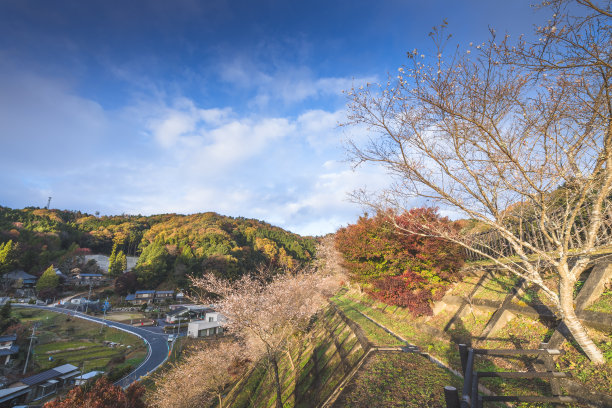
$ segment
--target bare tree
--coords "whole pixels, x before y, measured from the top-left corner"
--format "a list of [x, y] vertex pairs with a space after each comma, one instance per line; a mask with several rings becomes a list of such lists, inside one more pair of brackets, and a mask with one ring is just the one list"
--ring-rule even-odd
[[[407, 54], [410, 62], [384, 85], [375, 84], [350, 91], [350, 125], [366, 125], [372, 132], [369, 141], [348, 140], [355, 164], [373, 162], [385, 166], [395, 181], [392, 187], [374, 196], [361, 192], [356, 194], [357, 199], [376, 208], [404, 209], [418, 195], [481, 223], [501, 237], [517, 257], [502, 259], [500, 249], [468, 236], [427, 228], [425, 224], [405, 232], [442, 237], [460, 244], [494, 262], [498, 267], [511, 272], [538, 286], [549, 299], [579, 345], [593, 362], [604, 363], [603, 354], [592, 341], [576, 315], [573, 298], [575, 284], [601, 246], [610, 244], [609, 233], [611, 216], [610, 196], [612, 191], [612, 134], [610, 1], [598, 6], [588, 0], [579, 0], [578, 15], [571, 16], [563, 12], [569, 1], [552, 1], [551, 19], [546, 27], [538, 27], [535, 45], [521, 39], [513, 45], [508, 37], [499, 40], [492, 29], [489, 41], [462, 49], [446, 50], [450, 37], [445, 34], [445, 24], [431, 33], [435, 46], [433, 55], [427, 56], [416, 50]], [[547, 286], [542, 277], [546, 266], [558, 275], [557, 288]]]
[[186, 351], [187, 357], [155, 378], [156, 387], [149, 399], [151, 405], [160, 408], [197, 408], [210, 405], [215, 398], [219, 401], [219, 408], [223, 408], [223, 393], [227, 386], [248, 368], [248, 361], [245, 357], [244, 349], [239, 343], [232, 341], [224, 341], [210, 344]]
[[[348, 276], [346, 270], [343, 265], [344, 260], [343, 260], [342, 255], [337, 249], [335, 245], [335, 234], [328, 234], [320, 239], [316, 248], [316, 258], [314, 264], [321, 276], [325, 276], [336, 281], [341, 284], [348, 282]], [[331, 285], [332, 290], [335, 285]]]
[[244, 340], [249, 350], [249, 355], [254, 359], [261, 355], [272, 371], [276, 392], [276, 407], [282, 408], [282, 389], [279, 368], [280, 357], [285, 352], [293, 334], [306, 331], [311, 318], [326, 302], [327, 287], [334, 282], [311, 272], [297, 271], [293, 273], [260, 274], [256, 276], [245, 275], [241, 279], [232, 282], [219, 278], [212, 274], [208, 274], [200, 278], [192, 278], [193, 285], [200, 293], [196, 298], [198, 302], [214, 302], [217, 310], [227, 318], [226, 332]]

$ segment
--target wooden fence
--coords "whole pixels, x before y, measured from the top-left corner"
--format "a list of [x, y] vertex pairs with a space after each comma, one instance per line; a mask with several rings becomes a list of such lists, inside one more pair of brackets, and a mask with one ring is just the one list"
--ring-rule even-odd
[[[557, 379], [571, 377], [570, 373], [554, 371], [555, 366], [552, 356], [564, 354], [564, 351], [555, 349], [519, 350], [507, 350], [473, 349], [464, 344], [460, 344], [459, 349], [464, 380], [461, 399], [456, 388], [448, 385], [444, 389], [446, 408], [482, 408], [484, 402], [524, 402], [533, 403], [542, 402], [564, 404], [580, 402], [576, 397], [560, 395], [560, 386]], [[512, 379], [521, 378], [546, 378], [551, 380], [552, 396], [502, 395], [478, 395], [479, 378], [492, 377]], [[517, 372], [486, 372], [474, 370], [474, 359], [475, 355], [484, 355], [509, 358], [519, 356], [537, 356], [542, 358], [547, 371]]]
[[[506, 257], [516, 255], [515, 250], [506, 238], [497, 230], [492, 230], [472, 235], [471, 238], [473, 247], [479, 251], [495, 258]], [[535, 221], [522, 223], [520, 227], [510, 228], [510, 230], [515, 230], [514, 234], [520, 241], [528, 243], [535, 247], [549, 252], [555, 249]], [[588, 223], [579, 216], [575, 222], [571, 230], [569, 244], [569, 249], [582, 248], [586, 239], [586, 230]], [[608, 214], [604, 217], [605, 223], [597, 237], [595, 245], [599, 246], [612, 244], [612, 215], [608, 210]], [[465, 255], [467, 260], [472, 261], [487, 259], [486, 257], [475, 251], [465, 248]], [[524, 251], [528, 254], [531, 252], [527, 247], [523, 246]]]

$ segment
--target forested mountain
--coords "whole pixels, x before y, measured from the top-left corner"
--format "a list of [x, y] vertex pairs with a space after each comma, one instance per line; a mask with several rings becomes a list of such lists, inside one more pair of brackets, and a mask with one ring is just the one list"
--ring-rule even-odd
[[95, 253], [110, 254], [114, 246], [125, 254], [141, 256], [134, 271], [141, 287], [155, 288], [164, 282], [181, 285], [186, 284], [186, 276], [209, 270], [230, 277], [238, 276], [262, 263], [270, 263], [282, 267], [293, 267], [310, 260], [314, 253], [314, 239], [305, 238], [258, 220], [223, 216], [212, 212], [189, 215], [168, 214], [149, 216], [120, 215], [99, 217], [74, 211], [51, 210], [36, 208], [12, 209], [0, 206], [0, 272], [4, 273], [13, 268], [21, 268], [30, 273], [38, 275], [51, 264], [59, 265], [68, 258], [80, 253]]

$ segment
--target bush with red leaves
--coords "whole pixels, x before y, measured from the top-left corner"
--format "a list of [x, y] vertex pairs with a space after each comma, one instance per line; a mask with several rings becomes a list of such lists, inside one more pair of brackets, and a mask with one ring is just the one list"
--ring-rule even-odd
[[136, 383], [131, 385], [124, 391], [121, 387], [114, 385], [105, 377], [101, 377], [91, 386], [74, 387], [63, 399], [60, 399], [46, 403], [42, 408], [73, 408], [77, 407], [84, 408], [146, 408], [146, 404], [143, 402], [142, 397], [144, 393], [144, 387]]
[[431, 231], [455, 233], [459, 228], [447, 218], [440, 217], [434, 208], [417, 208], [396, 216], [395, 221], [401, 229], [394, 228], [389, 221], [389, 214], [378, 214], [371, 218], [366, 215], [360, 218], [356, 224], [340, 229], [336, 235], [336, 247], [342, 253], [352, 280], [366, 285], [368, 293], [375, 298], [389, 304], [405, 307], [416, 315], [431, 314], [431, 302], [440, 298], [450, 283], [458, 280], [458, 272], [464, 261], [463, 253], [458, 245], [433, 235]]

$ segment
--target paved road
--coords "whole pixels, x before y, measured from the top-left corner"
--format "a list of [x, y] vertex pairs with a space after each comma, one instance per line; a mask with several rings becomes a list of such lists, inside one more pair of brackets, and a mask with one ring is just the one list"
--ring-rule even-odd
[[148, 347], [148, 354], [144, 361], [131, 373], [115, 384], [125, 387], [136, 381], [141, 377], [155, 370], [167, 359], [169, 352], [168, 335], [148, 330], [144, 327], [136, 327], [100, 318], [87, 315], [83, 313], [56, 307], [20, 304], [14, 303], [11, 306], [35, 308], [69, 315], [84, 319], [131, 333], [144, 339]]

